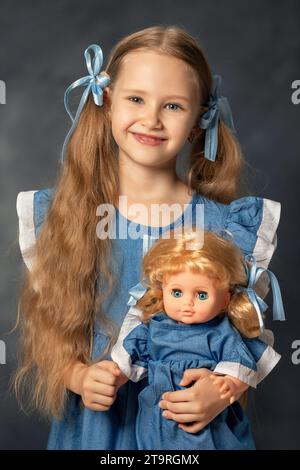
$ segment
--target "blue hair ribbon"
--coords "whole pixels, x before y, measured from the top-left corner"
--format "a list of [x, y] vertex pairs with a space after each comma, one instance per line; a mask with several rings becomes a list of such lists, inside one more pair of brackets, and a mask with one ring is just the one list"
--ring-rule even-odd
[[213, 77], [212, 87], [209, 100], [206, 105], [209, 109], [202, 115], [198, 125], [200, 128], [205, 130], [205, 150], [204, 152], [205, 158], [213, 162], [215, 162], [218, 145], [218, 124], [220, 119], [235, 133], [235, 128], [229, 103], [226, 97], [219, 96], [218, 92], [221, 82], [221, 76], [215, 74]]
[[[92, 44], [85, 50], [84, 54], [89, 75], [88, 75], [77, 80], [70, 85], [65, 92], [64, 97], [64, 106], [71, 119], [72, 125], [65, 139], [63, 146], [61, 163], [63, 163], [64, 159], [65, 150], [70, 137], [78, 123], [79, 117], [86, 102], [89, 94], [91, 91], [94, 102], [97, 106], [103, 106], [103, 89], [110, 84], [110, 77], [103, 75], [99, 75], [103, 62], [103, 54], [100, 46], [96, 44]], [[69, 95], [72, 90], [80, 86], [86, 87], [82, 95], [75, 117], [71, 113], [69, 105]], [[94, 57], [92, 61], [90, 51], [93, 51]]]

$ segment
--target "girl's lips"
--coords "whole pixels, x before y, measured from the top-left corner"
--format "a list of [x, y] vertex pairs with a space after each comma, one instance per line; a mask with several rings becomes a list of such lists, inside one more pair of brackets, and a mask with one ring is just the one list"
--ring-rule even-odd
[[148, 145], [155, 146], [159, 145], [167, 139], [154, 138], [150, 137], [135, 133], [133, 133], [133, 135], [137, 141], [138, 141], [143, 144]]

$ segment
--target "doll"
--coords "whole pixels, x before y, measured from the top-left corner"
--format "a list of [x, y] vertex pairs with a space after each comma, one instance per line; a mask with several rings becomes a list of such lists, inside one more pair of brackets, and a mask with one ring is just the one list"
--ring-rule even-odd
[[[235, 377], [255, 388], [257, 384], [264, 377], [259, 377], [256, 362], [269, 356], [271, 370], [280, 359], [280, 355], [258, 338], [263, 328], [262, 313], [267, 307], [252, 288], [264, 270], [256, 267], [254, 257], [245, 258], [233, 242], [212, 232], [204, 232], [204, 243], [199, 243], [200, 238], [194, 231], [179, 238], [160, 239], [148, 252], [143, 259], [144, 284], [148, 286], [147, 290], [140, 285], [135, 289], [137, 302], [136, 308], [142, 311], [142, 323], [134, 328], [124, 337], [124, 329], [120, 336], [128, 363], [121, 358], [118, 343], [111, 355], [125, 375], [137, 382], [148, 370], [148, 384], [140, 394], [136, 434], [139, 449], [255, 449], [249, 422], [239, 403], [234, 401]], [[233, 376], [216, 378], [215, 383], [220, 387], [221, 397], [229, 400], [231, 404], [201, 431], [194, 434], [186, 433], [176, 421], [165, 419], [159, 406], [159, 401], [165, 392], [183, 389], [181, 381], [185, 369], [208, 368], [219, 374]], [[275, 314], [278, 319], [285, 319], [279, 287], [273, 273], [266, 270], [269, 275], [274, 295], [276, 294], [277, 310]], [[248, 346], [252, 342], [251, 352]]]

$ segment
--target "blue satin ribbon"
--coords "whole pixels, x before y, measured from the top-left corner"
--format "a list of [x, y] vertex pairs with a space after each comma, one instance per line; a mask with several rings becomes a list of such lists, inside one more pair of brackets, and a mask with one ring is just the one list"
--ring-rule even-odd
[[147, 287], [141, 282], [139, 282], [139, 283], [129, 290], [130, 297], [127, 303], [128, 306], [132, 306], [136, 305], [137, 301], [141, 299], [143, 297], [147, 290]]
[[[89, 75], [88, 75], [77, 80], [70, 85], [65, 92], [64, 97], [64, 106], [72, 121], [72, 125], [65, 139], [63, 146], [61, 163], [62, 162], [63, 164], [65, 151], [68, 141], [78, 122], [82, 110], [87, 100], [87, 98], [91, 90], [94, 102], [98, 106], [102, 106], [103, 102], [103, 89], [110, 84], [110, 77], [103, 75], [99, 75], [103, 62], [103, 54], [100, 46], [96, 44], [92, 44], [85, 50], [84, 54]], [[72, 114], [69, 105], [69, 93], [78, 86], [85, 86], [86, 88], [83, 93], [78, 107], [74, 118]], [[92, 62], [91, 61], [91, 56], [90, 51], [93, 51], [94, 55]]]
[[259, 323], [262, 332], [264, 328], [264, 323], [262, 315], [267, 308], [267, 304], [261, 299], [255, 291], [254, 287], [260, 277], [262, 273], [266, 272], [269, 278], [271, 285], [273, 296], [273, 320], [285, 321], [285, 314], [281, 294], [280, 287], [276, 277], [273, 272], [265, 268], [257, 267], [255, 257], [252, 255], [245, 256], [245, 261], [251, 262], [251, 267], [249, 268], [246, 266], [247, 277], [248, 281], [246, 287], [242, 286], [236, 286], [235, 292], [246, 292], [251, 302], [254, 306], [258, 315]]
[[198, 124], [200, 128], [205, 130], [205, 158], [213, 162], [215, 162], [218, 144], [218, 126], [219, 120], [223, 120], [226, 125], [235, 133], [235, 129], [232, 115], [229, 103], [226, 97], [220, 96], [217, 94], [221, 83], [221, 76], [217, 75], [213, 75], [213, 81], [212, 88], [209, 100], [206, 105], [209, 109], [203, 114]]

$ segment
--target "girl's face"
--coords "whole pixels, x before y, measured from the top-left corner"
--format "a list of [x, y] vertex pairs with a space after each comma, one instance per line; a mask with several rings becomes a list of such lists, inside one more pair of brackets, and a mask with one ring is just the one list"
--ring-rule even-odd
[[[135, 51], [127, 54], [123, 61], [121, 69], [112, 91], [107, 88], [107, 92], [110, 103], [110, 112], [113, 136], [119, 148], [119, 157], [121, 161], [130, 159], [142, 165], [153, 167], [162, 167], [175, 158], [178, 153], [182, 148], [197, 120], [200, 110], [200, 97], [194, 73], [184, 61], [168, 55], [151, 51]], [[147, 139], [140, 134], [152, 137]]]
[[169, 317], [180, 323], [189, 324], [206, 322], [212, 319], [219, 314], [222, 310], [226, 308], [230, 300], [230, 294], [228, 289], [220, 289], [216, 287], [216, 283], [213, 279], [201, 274], [195, 274], [187, 270], [175, 275], [169, 276], [163, 284], [163, 296], [164, 310]]

